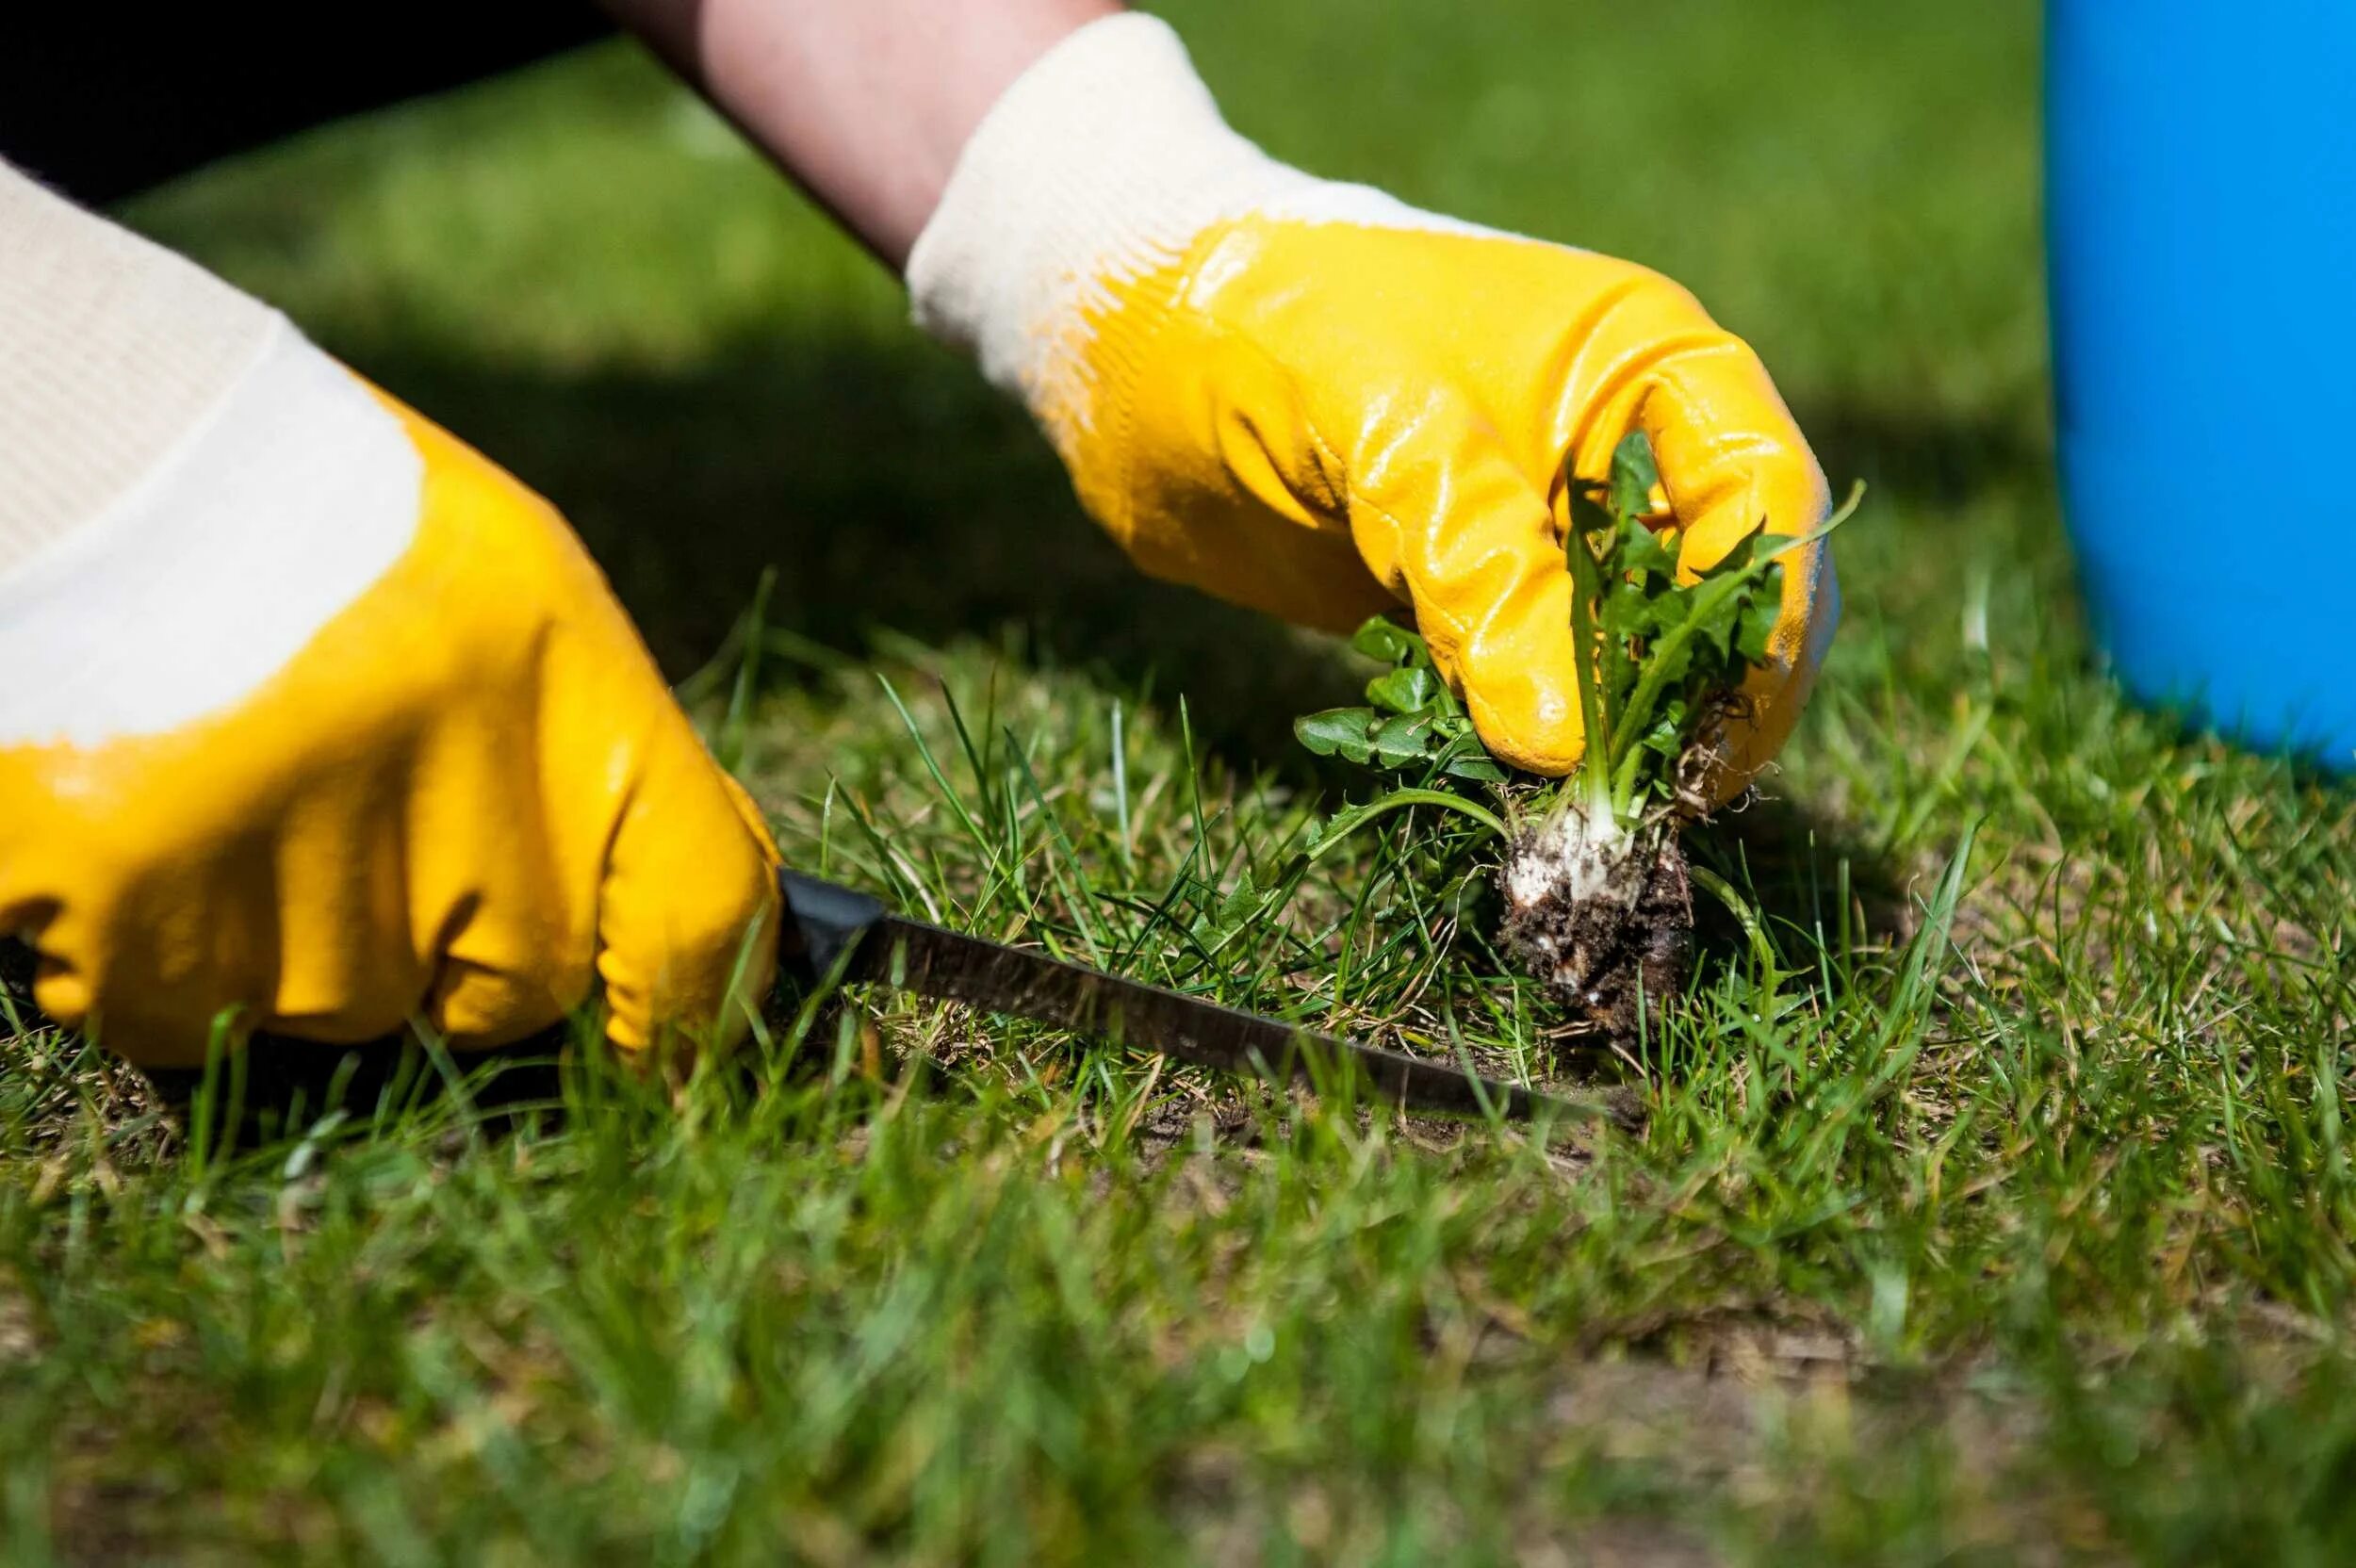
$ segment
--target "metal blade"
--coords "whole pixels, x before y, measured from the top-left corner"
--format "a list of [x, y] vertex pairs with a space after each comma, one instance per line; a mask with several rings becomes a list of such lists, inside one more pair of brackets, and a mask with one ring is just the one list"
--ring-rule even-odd
[[843, 978], [876, 982], [1153, 1051], [1216, 1070], [1332, 1087], [1352, 1072], [1383, 1099], [1422, 1109], [1478, 1115], [1492, 1107], [1508, 1118], [1529, 1120], [1542, 1114], [1625, 1120], [1624, 1112], [1604, 1104], [1565, 1101], [1465, 1072], [1454, 1066], [1365, 1046], [1271, 1019], [886, 912], [859, 935]]

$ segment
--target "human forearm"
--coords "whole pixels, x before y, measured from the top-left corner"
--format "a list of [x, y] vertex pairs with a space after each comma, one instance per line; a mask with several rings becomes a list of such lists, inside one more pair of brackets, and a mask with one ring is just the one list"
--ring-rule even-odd
[[698, 89], [896, 270], [935, 206], [968, 137], [1004, 90], [1048, 48], [1086, 23], [1122, 8], [1114, 0], [601, 0], [608, 9]]

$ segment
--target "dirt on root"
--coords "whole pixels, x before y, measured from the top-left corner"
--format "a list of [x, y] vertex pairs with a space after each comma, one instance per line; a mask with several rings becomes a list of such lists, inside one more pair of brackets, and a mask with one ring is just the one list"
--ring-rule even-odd
[[[1618, 1037], [1634, 1036], [1644, 1014], [1657, 1021], [1682, 998], [1691, 965], [1694, 911], [1687, 862], [1675, 826], [1665, 824], [1638, 835], [1628, 854], [1592, 881], [1592, 890], [1575, 897], [1567, 889], [1527, 899], [1507, 895], [1502, 932], [1511, 948], [1561, 1004]], [[1527, 837], [1513, 847], [1521, 855], [1530, 841]]]

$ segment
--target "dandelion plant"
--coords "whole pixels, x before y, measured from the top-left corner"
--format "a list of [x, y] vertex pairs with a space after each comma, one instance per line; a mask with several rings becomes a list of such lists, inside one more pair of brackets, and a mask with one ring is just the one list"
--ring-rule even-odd
[[[1332, 710], [1301, 719], [1296, 731], [1310, 750], [1381, 770], [1486, 789], [1501, 800], [1508, 839], [1499, 877], [1506, 943], [1560, 1001], [1621, 1033], [1681, 995], [1692, 940], [1692, 885], [1679, 838], [1685, 825], [1708, 813], [1731, 728], [1745, 716], [1744, 680], [1765, 658], [1782, 601], [1782, 556], [1804, 540], [1754, 532], [1712, 566], [1680, 581], [1677, 534], [1654, 505], [1659, 478], [1646, 439], [1632, 433], [1617, 448], [1607, 485], [1573, 482], [1564, 551], [1573, 585], [1570, 630], [1586, 753], [1574, 774], [1558, 783], [1513, 778], [1481, 748], [1460, 703], [1438, 678], [1420, 637], [1383, 618], [1362, 628], [1352, 645], [1392, 665], [1368, 685], [1368, 707]], [[1855, 510], [1851, 500], [1814, 539]]]

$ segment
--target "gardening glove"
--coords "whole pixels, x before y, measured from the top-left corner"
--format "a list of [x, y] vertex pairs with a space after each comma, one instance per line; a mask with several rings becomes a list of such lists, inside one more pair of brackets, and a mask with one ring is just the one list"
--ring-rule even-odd
[[[1689, 581], [1755, 531], [1805, 534], [1827, 513], [1825, 480], [1757, 357], [1677, 285], [1639, 266], [1419, 212], [1370, 188], [1320, 181], [1272, 160], [1226, 127], [1169, 27], [1130, 13], [1084, 26], [1036, 62], [998, 101], [970, 140], [907, 270], [919, 324], [975, 352], [990, 378], [1023, 398], [1066, 462], [1083, 503], [1145, 570], [1316, 628], [1345, 630], [1374, 612], [1406, 605], [1489, 748], [1514, 765], [1559, 776], [1579, 762], [1583, 742], [1569, 628], [1566, 460], [1581, 481], [1603, 482], [1615, 446], [1632, 429], [1650, 437]], [[1820, 545], [1786, 556], [1781, 616], [1716, 782], [1729, 794], [1772, 757], [1791, 729], [1838, 613], [1833, 571]]]
[[365, 384], [302, 338], [282, 318], [185, 262], [54, 198], [0, 165], [0, 929], [33, 945], [41, 1010], [149, 1066], [201, 1064], [216, 1023], [335, 1042], [365, 1041], [417, 1021], [461, 1050], [508, 1042], [559, 1021], [602, 983], [613, 1042], [626, 1050], [724, 1042], [768, 979], [775, 928], [774, 850], [751, 804], [708, 757], [598, 571], [554, 510], [477, 452]]

